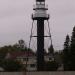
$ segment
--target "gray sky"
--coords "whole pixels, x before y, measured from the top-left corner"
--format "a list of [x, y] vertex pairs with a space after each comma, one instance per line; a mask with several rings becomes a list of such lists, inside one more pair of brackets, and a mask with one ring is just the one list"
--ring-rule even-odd
[[[0, 46], [2, 46], [16, 43], [19, 39], [24, 39], [27, 44], [28, 44], [29, 41], [30, 31], [32, 23], [31, 15], [33, 12], [33, 4], [35, 4], [35, 0], [0, 0]], [[65, 39], [65, 37], [68, 33], [71, 37], [72, 30], [75, 24], [75, 0], [47, 0], [46, 3], [47, 5], [48, 3], [48, 10], [49, 8], [48, 13], [49, 13], [51, 17], [49, 21], [50, 23], [51, 30], [53, 42], [54, 48], [58, 50], [58, 49], [62, 49], [63, 48], [63, 44]]]

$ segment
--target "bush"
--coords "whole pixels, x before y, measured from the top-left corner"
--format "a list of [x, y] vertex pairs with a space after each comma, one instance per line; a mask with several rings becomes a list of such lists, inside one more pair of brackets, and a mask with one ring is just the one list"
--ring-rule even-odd
[[45, 70], [48, 71], [57, 71], [58, 67], [58, 63], [55, 62], [57, 61], [48, 61], [50, 62], [46, 62], [45, 66]]
[[0, 65], [4, 70], [5, 71], [11, 72], [16, 71], [21, 71], [22, 67], [23, 67], [21, 63], [19, 61], [11, 60], [3, 60]]

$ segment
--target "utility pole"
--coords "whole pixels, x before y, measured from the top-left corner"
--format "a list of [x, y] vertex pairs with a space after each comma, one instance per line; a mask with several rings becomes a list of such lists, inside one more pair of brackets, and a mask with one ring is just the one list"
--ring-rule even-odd
[[49, 19], [49, 13], [48, 15], [46, 11], [48, 10], [48, 9], [45, 4], [45, 0], [36, 0], [36, 4], [33, 9], [33, 10], [36, 12], [32, 14], [32, 20], [36, 21], [35, 20], [37, 21], [37, 37], [36, 35], [37, 39], [37, 71], [44, 71], [44, 67], [45, 63], [44, 58], [44, 21]]

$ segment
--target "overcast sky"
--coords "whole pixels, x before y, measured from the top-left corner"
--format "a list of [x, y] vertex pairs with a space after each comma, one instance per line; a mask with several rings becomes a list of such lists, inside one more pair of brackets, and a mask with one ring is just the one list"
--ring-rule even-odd
[[[32, 23], [31, 15], [33, 12], [33, 4], [35, 4], [35, 0], [0, 0], [0, 46], [2, 46], [16, 43], [19, 39], [24, 39], [27, 44], [28, 44], [29, 41], [30, 31]], [[46, 3], [47, 5], [48, 3], [48, 10], [49, 8], [48, 13], [49, 13], [51, 17], [49, 21], [50, 23], [51, 30], [53, 42], [54, 48], [58, 50], [63, 48], [64, 41], [67, 34], [69, 34], [71, 37], [72, 30], [75, 24], [75, 0], [47, 0]]]

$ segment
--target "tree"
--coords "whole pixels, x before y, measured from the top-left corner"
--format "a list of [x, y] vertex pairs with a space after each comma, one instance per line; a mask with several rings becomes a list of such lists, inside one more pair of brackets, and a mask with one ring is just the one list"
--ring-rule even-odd
[[69, 64], [69, 55], [70, 43], [70, 39], [68, 34], [66, 37], [66, 39], [64, 43], [64, 47], [63, 54], [63, 58], [64, 70], [68, 70]]
[[6, 60], [8, 59], [4, 60], [0, 62], [0, 65], [4, 70], [5, 71], [11, 72], [16, 71], [21, 71], [21, 70], [23, 67], [23, 65], [21, 64], [22, 63], [16, 60], [9, 60], [11, 59]]
[[54, 54], [54, 49], [52, 43], [51, 45], [48, 49], [48, 51], [50, 54]]
[[5, 47], [0, 47], [0, 59], [4, 59], [7, 53], [11, 51], [12, 50], [12, 46], [3, 46]]
[[20, 40], [18, 41], [19, 47], [19, 48], [24, 49], [26, 48], [26, 45], [24, 40]]
[[45, 63], [45, 71], [57, 71], [57, 70], [59, 66], [57, 62], [55, 61], [49, 61]]
[[72, 34], [71, 39], [70, 52], [70, 58], [69, 56], [70, 60], [69, 65], [70, 65], [69, 69], [73, 71], [75, 71], [75, 26], [74, 26]]

